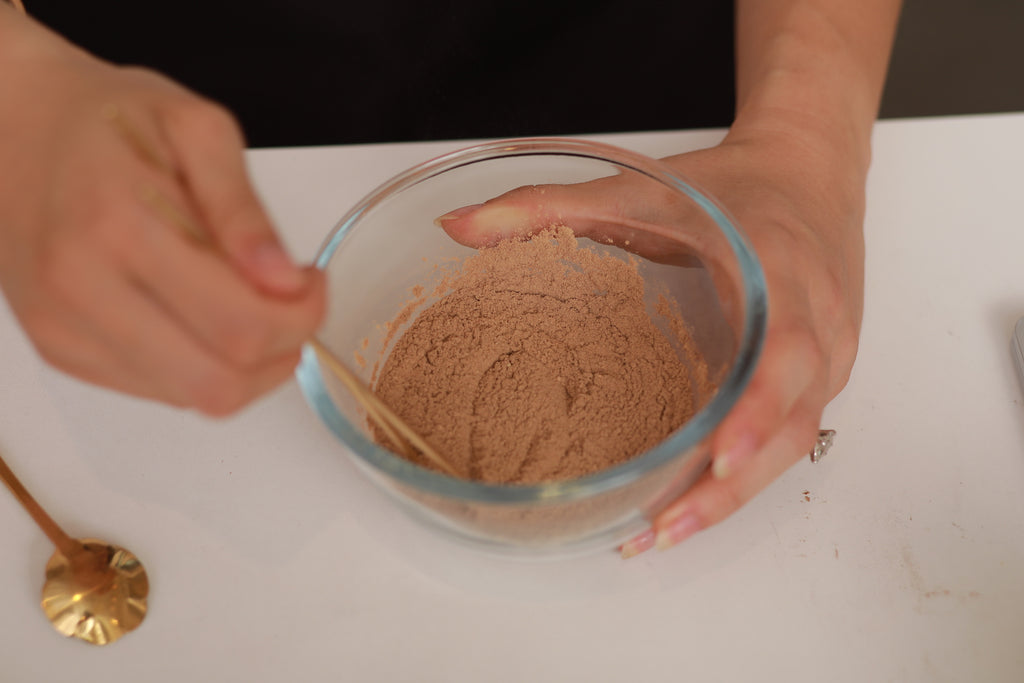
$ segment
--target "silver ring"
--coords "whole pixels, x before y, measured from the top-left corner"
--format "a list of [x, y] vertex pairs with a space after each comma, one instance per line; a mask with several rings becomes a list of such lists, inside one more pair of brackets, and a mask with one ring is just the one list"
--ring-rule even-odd
[[824, 457], [832, 446], [834, 442], [836, 431], [830, 429], [828, 430], [820, 430], [816, 441], [813, 448], [809, 454], [811, 462], [816, 464]]

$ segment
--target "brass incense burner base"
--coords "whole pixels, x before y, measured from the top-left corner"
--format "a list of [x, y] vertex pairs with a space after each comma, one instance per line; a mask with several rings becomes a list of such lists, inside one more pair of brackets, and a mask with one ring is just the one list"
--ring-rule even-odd
[[146, 614], [149, 583], [145, 570], [137, 558], [130, 551], [93, 539], [82, 539], [81, 543], [82, 551], [67, 556], [57, 550], [46, 565], [46, 578], [42, 593], [42, 607], [46, 616], [58, 632], [66, 636], [78, 638], [91, 644], [102, 645], [112, 643], [141, 624]]

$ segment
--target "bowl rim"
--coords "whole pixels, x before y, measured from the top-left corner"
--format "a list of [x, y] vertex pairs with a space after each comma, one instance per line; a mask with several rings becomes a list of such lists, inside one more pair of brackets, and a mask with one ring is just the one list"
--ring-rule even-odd
[[546, 155], [583, 157], [632, 170], [685, 194], [713, 220], [725, 237], [738, 264], [744, 298], [747, 302], [736, 360], [712, 397], [691, 419], [654, 447], [617, 466], [576, 479], [527, 485], [498, 485], [457, 478], [416, 465], [375, 444], [338, 411], [322, 379], [323, 370], [313, 347], [305, 345], [295, 375], [307, 402], [329, 429], [359, 461], [398, 481], [426, 493], [464, 501], [502, 504], [561, 503], [582, 499], [627, 486], [682, 454], [696, 455], [694, 447], [701, 443], [731, 410], [748, 383], [760, 356], [767, 324], [767, 290], [762, 268], [746, 237], [730, 214], [709, 194], [659, 160], [606, 143], [576, 138], [534, 137], [495, 140], [457, 149], [406, 169], [369, 192], [337, 222], [318, 250], [314, 265], [324, 270], [347, 233], [385, 198], [435, 176], [460, 167], [501, 157]]

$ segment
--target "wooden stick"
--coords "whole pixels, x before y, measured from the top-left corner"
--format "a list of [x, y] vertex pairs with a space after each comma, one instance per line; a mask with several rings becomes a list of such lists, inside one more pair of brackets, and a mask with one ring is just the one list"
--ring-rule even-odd
[[[444, 471], [453, 476], [459, 476], [457, 471], [417, 433], [413, 430], [370, 390], [364, 386], [354, 374], [332, 353], [315, 336], [308, 341], [338, 378], [339, 378], [370, 412], [376, 413], [376, 421], [388, 434], [389, 439], [401, 447], [405, 443], [411, 445]], [[392, 428], [400, 434], [393, 433]]]
[[[406, 455], [412, 455], [410, 447], [417, 450], [445, 472], [456, 477], [460, 476], [455, 468], [395, 413], [316, 337], [311, 337], [308, 341], [323, 362], [366, 410], [368, 415], [381, 429], [390, 441]], [[152, 209], [168, 222], [202, 244], [213, 245], [209, 235], [186, 214], [181, 211], [155, 188], [147, 188], [141, 197]], [[146, 163], [166, 174], [173, 175], [173, 171], [113, 104], [104, 109], [105, 117]]]

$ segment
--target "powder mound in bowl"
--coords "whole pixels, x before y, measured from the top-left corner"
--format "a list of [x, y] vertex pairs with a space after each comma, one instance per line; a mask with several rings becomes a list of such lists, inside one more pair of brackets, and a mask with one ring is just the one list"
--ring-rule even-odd
[[[375, 387], [378, 396], [470, 479], [497, 484], [530, 484], [581, 477], [622, 463], [655, 446], [692, 416], [696, 405], [689, 372], [678, 349], [653, 322], [644, 303], [644, 283], [635, 258], [628, 262], [579, 245], [570, 229], [559, 225], [525, 241], [507, 241], [470, 256], [437, 287], [442, 296], [420, 313], [396, 342], [381, 369]], [[414, 457], [416, 463], [433, 469], [428, 460]], [[377, 441], [389, 445], [378, 432]]]

